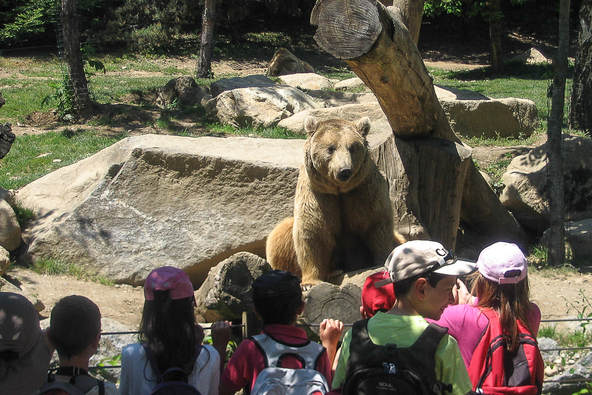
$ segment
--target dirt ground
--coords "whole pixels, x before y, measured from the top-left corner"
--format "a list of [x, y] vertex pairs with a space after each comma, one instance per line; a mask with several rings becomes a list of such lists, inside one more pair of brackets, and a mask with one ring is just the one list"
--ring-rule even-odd
[[[8, 277], [19, 284], [24, 291], [36, 297], [46, 306], [41, 315], [48, 317], [54, 304], [62, 297], [73, 294], [77, 294], [87, 296], [98, 304], [104, 316], [119, 322], [131, 329], [136, 329], [139, 325], [143, 301], [143, 288], [126, 285], [107, 286], [66, 276], [54, 276], [42, 275], [20, 267], [15, 267], [7, 273]], [[532, 300], [538, 304], [543, 314], [543, 319], [551, 319], [572, 316], [578, 313], [570, 307], [570, 303], [577, 305], [583, 303], [582, 291], [585, 295], [592, 295], [592, 274], [570, 274], [552, 273], [541, 274], [536, 272], [530, 274]], [[265, 72], [266, 63], [261, 61], [243, 62], [226, 61], [213, 63], [213, 71], [215, 75], [237, 74], [242, 76], [254, 74], [261, 74]], [[52, 123], [51, 114], [43, 113], [32, 116], [29, 123], [13, 125], [13, 132], [18, 135], [42, 133], [50, 129], [46, 126]], [[530, 147], [512, 147], [494, 148], [475, 148], [473, 155], [483, 167], [499, 158], [509, 151], [519, 153]], [[425, 63], [429, 66], [458, 70], [484, 67], [479, 63], [464, 63], [458, 59], [448, 59], [441, 61], [437, 56], [433, 59], [427, 59]], [[175, 67], [188, 70], [189, 74], [195, 69], [195, 59], [185, 58], [155, 60], [161, 62], [174, 62]], [[110, 126], [107, 132], [114, 133], [125, 131], [126, 125]], [[133, 130], [133, 134], [155, 133], [149, 126]], [[79, 129], [84, 129], [87, 125], [75, 125]], [[544, 138], [536, 144], [544, 142]], [[128, 72], [123, 70], [116, 73]], [[91, 126], [96, 130], [98, 126]]]

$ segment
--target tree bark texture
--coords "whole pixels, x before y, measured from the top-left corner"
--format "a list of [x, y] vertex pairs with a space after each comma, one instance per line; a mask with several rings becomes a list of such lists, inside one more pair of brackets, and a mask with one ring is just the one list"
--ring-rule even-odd
[[214, 44], [214, 34], [216, 14], [216, 6], [217, 0], [205, 0], [204, 10], [202, 17], [202, 28], [200, 50], [197, 73], [197, 78], [207, 78], [212, 77], [211, 62]]
[[311, 24], [319, 26], [314, 38], [324, 50], [345, 61], [375, 94], [394, 132], [373, 150], [374, 158], [390, 182], [393, 206], [400, 233], [413, 237], [430, 237], [454, 249], [461, 218], [486, 244], [503, 239], [523, 244], [527, 241], [523, 230], [485, 181], [470, 158], [470, 148], [462, 144], [451, 128], [436, 95], [433, 84], [411, 35], [400, 19], [402, 13], [394, 7], [384, 7], [381, 3], [365, 0], [317, 0], [311, 16]]
[[579, 17], [580, 23], [578, 46], [575, 63], [571, 100], [571, 107], [569, 119], [571, 129], [584, 131], [590, 136], [592, 136], [592, 0], [583, 0], [581, 5]]
[[554, 71], [551, 112], [548, 123], [549, 191], [550, 224], [548, 254], [549, 264], [555, 266], [563, 265], [565, 258], [564, 235], [565, 208], [564, 197], [564, 182], [562, 148], [562, 137], [563, 113], [565, 93], [565, 83], [567, 75], [567, 59], [569, 47], [569, 18], [570, 0], [560, 0], [559, 30], [559, 43], [557, 53], [553, 63]]
[[401, 14], [400, 18], [410, 33], [415, 45], [417, 45], [419, 40], [421, 26], [424, 10], [424, 0], [391, 0], [392, 5], [383, 1], [380, 2], [386, 6], [394, 6], [394, 8], [399, 10]]
[[90, 108], [91, 103], [87, 80], [84, 70], [84, 66], [80, 49], [80, 36], [78, 28], [77, 0], [61, 0], [61, 15], [64, 55], [68, 70], [68, 81], [69, 82], [74, 106], [78, 111]]

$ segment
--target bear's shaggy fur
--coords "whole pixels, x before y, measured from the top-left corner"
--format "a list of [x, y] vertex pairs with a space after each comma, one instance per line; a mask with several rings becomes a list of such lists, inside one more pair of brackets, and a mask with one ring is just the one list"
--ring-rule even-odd
[[394, 231], [393, 214], [390, 200], [388, 183], [371, 158], [366, 137], [370, 128], [370, 121], [366, 116], [357, 122], [336, 119], [318, 122], [314, 117], [307, 117], [304, 125], [309, 137], [305, 144], [305, 157], [300, 170], [295, 197], [294, 217], [285, 219], [272, 230], [267, 240], [267, 259], [273, 268], [287, 270], [301, 276], [304, 284], [311, 284], [328, 280], [334, 270], [354, 270], [383, 264], [394, 247], [404, 241], [403, 237]]
[[276, 76], [299, 73], [313, 73], [314, 70], [310, 64], [301, 60], [285, 48], [278, 48], [268, 66], [267, 72], [267, 76]]

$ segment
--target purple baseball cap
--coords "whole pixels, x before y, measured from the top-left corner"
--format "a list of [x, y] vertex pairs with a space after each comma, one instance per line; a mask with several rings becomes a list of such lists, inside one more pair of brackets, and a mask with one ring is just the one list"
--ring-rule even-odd
[[153, 270], [147, 277], [144, 287], [144, 291], [146, 300], [154, 300], [154, 291], [164, 291], [168, 290], [172, 300], [190, 297], [194, 295], [194, 291], [193, 286], [188, 276], [183, 270], [169, 266], [165, 266]]
[[527, 261], [523, 252], [516, 244], [504, 242], [497, 242], [485, 248], [480, 254], [477, 261], [477, 267], [482, 276], [491, 281], [501, 284], [515, 284], [523, 280], [527, 274]]

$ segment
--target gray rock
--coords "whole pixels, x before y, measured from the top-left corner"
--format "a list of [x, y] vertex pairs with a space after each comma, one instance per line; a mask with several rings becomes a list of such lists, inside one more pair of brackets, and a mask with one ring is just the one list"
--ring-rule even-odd
[[[565, 240], [566, 246], [569, 250], [573, 259], [582, 261], [587, 260], [588, 261], [592, 259], [592, 218], [579, 221], [565, 222], [564, 226], [565, 232]], [[543, 235], [539, 242], [542, 245], [548, 245], [549, 229], [547, 229], [543, 234]]]
[[256, 255], [246, 252], [238, 252], [209, 270], [207, 279], [195, 293], [198, 313], [208, 322], [212, 322], [220, 320], [233, 320], [241, 317], [243, 311], [253, 312], [252, 289], [252, 282], [271, 268], [268, 262]]
[[20, 246], [21, 240], [21, 230], [15, 213], [13, 209], [7, 201], [3, 199], [0, 199], [0, 246], [10, 252], [15, 250]]
[[32, 257], [49, 256], [72, 262], [119, 283], [142, 284], [151, 270], [162, 265], [171, 265], [185, 270], [197, 287], [203, 282], [210, 268], [238, 251], [246, 251], [265, 256], [265, 239], [275, 225], [293, 212], [293, 197], [302, 155], [303, 140], [291, 140], [205, 137], [193, 138], [170, 136], [144, 135], [123, 140], [82, 161], [62, 168], [23, 187], [16, 196], [23, 206], [34, 210], [39, 220], [28, 229], [32, 239], [28, 250]]
[[211, 95], [214, 97], [225, 91], [242, 88], [247, 88], [256, 87], [260, 88], [273, 86], [275, 85], [274, 81], [263, 75], [250, 75], [252, 76], [240, 77], [236, 77], [228, 79], [221, 79], [212, 83], [210, 86]]
[[195, 80], [191, 77], [185, 76], [170, 80], [164, 87], [158, 89], [157, 105], [162, 108], [166, 108], [176, 102], [181, 106], [193, 106], [200, 103], [206, 94], [197, 84]]
[[292, 131], [296, 133], [305, 134], [304, 127], [304, 121], [307, 116], [311, 115], [315, 117], [320, 121], [336, 118], [345, 119], [351, 121], [356, 121], [365, 116], [369, 117], [371, 121], [371, 134], [384, 132], [387, 131], [392, 133], [392, 129], [384, 113], [378, 104], [366, 103], [368, 104], [354, 104], [303, 111], [279, 122], [278, 126]]
[[206, 111], [211, 118], [215, 117], [223, 124], [231, 125], [235, 127], [243, 127], [248, 126], [266, 128], [275, 126], [283, 119], [301, 111], [320, 107], [310, 97], [297, 88], [281, 85], [276, 86], [241, 88], [225, 91], [208, 101]]
[[[503, 204], [511, 211], [522, 226], [541, 235], [549, 226], [549, 208], [547, 192], [548, 188], [547, 145], [546, 143], [525, 154], [514, 158], [502, 178], [505, 187], [500, 198]], [[577, 221], [592, 217], [592, 158], [589, 153], [592, 152], [592, 141], [586, 138], [572, 135], [563, 135], [563, 149], [566, 205], [565, 209], [566, 221]]]
[[331, 81], [327, 78], [318, 74], [314, 73], [298, 73], [294, 74], [288, 74], [279, 76], [279, 78], [283, 84], [296, 88], [304, 90], [315, 90], [330, 89], [332, 85]]
[[541, 64], [550, 63], [550, 59], [539, 50], [535, 48], [530, 48], [530, 49], [520, 54], [514, 56], [507, 61], [510, 62], [516, 62], [526, 64]]
[[312, 97], [315, 101], [323, 103], [322, 107], [335, 107], [352, 104], [374, 104], [378, 105], [378, 101], [373, 93], [356, 93], [339, 91], [339, 92], [324, 90], [313, 90], [311, 91], [307, 91], [307, 94]]
[[10, 254], [7, 250], [0, 246], [0, 276], [4, 275], [8, 269], [10, 265]]
[[449, 123], [454, 131], [462, 136], [491, 138], [496, 137], [528, 137], [535, 131], [538, 124], [537, 108], [533, 101], [524, 99], [506, 98], [504, 99], [468, 100], [454, 100], [440, 99], [440, 103], [447, 115]]
[[362, 80], [358, 77], [355, 77], [344, 80], [343, 80], [333, 85], [334, 89], [335, 89], [339, 91], [356, 90], [360, 89], [369, 90], [369, 89]]
[[548, 361], [552, 361], [559, 357], [559, 351], [555, 350], [551, 351], [544, 351], [546, 350], [550, 350], [558, 348], [558, 343], [554, 340], [550, 338], [544, 337], [538, 337], [537, 340], [541, 353], [543, 360]]

